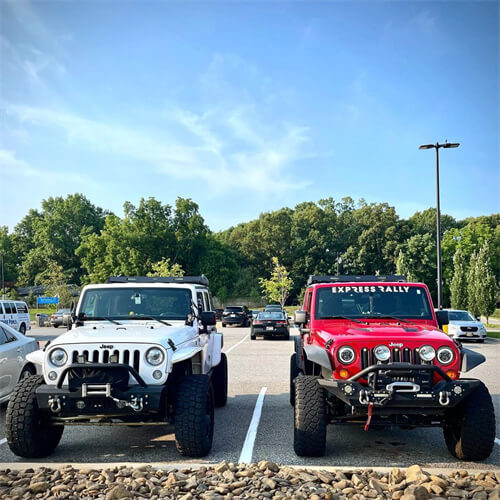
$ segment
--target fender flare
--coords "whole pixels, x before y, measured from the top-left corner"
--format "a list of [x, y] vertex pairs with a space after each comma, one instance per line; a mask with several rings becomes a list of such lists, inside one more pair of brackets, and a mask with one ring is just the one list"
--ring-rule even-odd
[[467, 348], [462, 347], [461, 351], [462, 355], [462, 371], [465, 372], [471, 371], [474, 368], [486, 361], [486, 359], [484, 355]]
[[314, 345], [304, 345], [303, 349], [308, 361], [318, 365], [327, 369], [331, 371], [333, 370], [330, 358], [328, 352], [324, 348]]
[[203, 348], [201, 347], [190, 347], [183, 349], [179, 349], [174, 352], [171, 360], [172, 364], [174, 364], [191, 358], [203, 350]]
[[43, 366], [44, 360], [44, 353], [42, 350], [38, 349], [38, 350], [31, 352], [26, 355], [26, 360], [32, 363], [36, 366]]

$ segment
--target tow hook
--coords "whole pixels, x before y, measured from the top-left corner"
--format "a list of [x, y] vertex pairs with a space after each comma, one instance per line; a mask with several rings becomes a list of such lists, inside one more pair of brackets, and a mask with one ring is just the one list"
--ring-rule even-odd
[[59, 398], [60, 397], [54, 397], [50, 396], [48, 400], [48, 404], [50, 409], [53, 413], [59, 413], [61, 410], [61, 402]]
[[440, 391], [439, 396], [439, 402], [442, 406], [446, 406], [450, 403], [450, 399], [449, 397], [451, 393], [446, 391]]
[[359, 394], [359, 400], [360, 404], [365, 405], [371, 404], [370, 403], [369, 397], [367, 391], [363, 390], [361, 390]]
[[374, 406], [373, 402], [370, 402], [368, 407], [368, 411], [367, 420], [364, 429], [364, 431], [368, 431], [371, 421], [373, 413], [373, 406]]

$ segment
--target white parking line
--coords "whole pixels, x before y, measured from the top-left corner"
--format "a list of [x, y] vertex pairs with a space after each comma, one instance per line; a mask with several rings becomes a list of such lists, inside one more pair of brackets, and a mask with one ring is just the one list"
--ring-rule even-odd
[[232, 346], [226, 351], [224, 352], [227, 354], [232, 350], [242, 343], [243, 342], [250, 336], [248, 335], [247, 334], [244, 338], [234, 345]]
[[5, 444], [7, 441], [7, 439], [5, 438], [1, 439], [0, 440], [0, 445]]
[[253, 450], [261, 415], [263, 403], [267, 387], [262, 387], [256, 402], [253, 414], [242, 449], [239, 459], [239, 463], [252, 463]]

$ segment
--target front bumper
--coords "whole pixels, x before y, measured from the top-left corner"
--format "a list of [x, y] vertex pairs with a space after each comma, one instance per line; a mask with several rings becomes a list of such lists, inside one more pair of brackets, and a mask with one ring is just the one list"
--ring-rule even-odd
[[[378, 413], [386, 414], [397, 413], [419, 413], [428, 409], [432, 413], [441, 413], [458, 404], [480, 385], [480, 381], [469, 379], [452, 380], [438, 367], [431, 365], [412, 365], [400, 363], [394, 363], [385, 365], [373, 365], [363, 370], [349, 380], [318, 379], [318, 383], [327, 391], [351, 407], [355, 408], [356, 412], [368, 408], [371, 404], [379, 409]], [[390, 374], [394, 379], [383, 387], [376, 384], [374, 388], [357, 381], [372, 374], [378, 374], [383, 372]], [[443, 379], [430, 386], [419, 384], [419, 378], [428, 379], [429, 372], [437, 372]]]
[[473, 332], [465, 332], [459, 331], [457, 332], [450, 332], [449, 334], [450, 338], [463, 340], [467, 340], [484, 339], [487, 337], [487, 332], [479, 332], [481, 331]]

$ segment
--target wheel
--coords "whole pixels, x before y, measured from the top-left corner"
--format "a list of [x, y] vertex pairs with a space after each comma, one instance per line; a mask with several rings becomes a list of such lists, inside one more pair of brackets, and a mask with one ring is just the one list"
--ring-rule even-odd
[[28, 365], [24, 367], [20, 375], [19, 380], [19, 381], [23, 380], [28, 377], [36, 375], [36, 371], [35, 368], [30, 365]]
[[294, 451], [299, 456], [323, 456], [326, 448], [326, 422], [325, 399], [323, 390], [317, 381], [318, 377], [308, 376], [300, 376], [295, 381], [294, 427]]
[[484, 343], [484, 339], [480, 339], [476, 341], [478, 342], [476, 343]]
[[212, 446], [214, 423], [214, 398], [210, 378], [205, 375], [192, 375], [184, 377], [177, 391], [174, 423], [175, 427], [176, 448], [183, 455], [194, 457], [201, 457], [207, 455]]
[[26, 331], [26, 325], [23, 323], [22, 323], [19, 329], [19, 332], [23, 335], [25, 335]]
[[54, 324], [53, 326], [54, 328], [58, 328], [60, 326], [58, 324]]
[[298, 375], [299, 375], [300, 371], [298, 368], [296, 361], [296, 353], [293, 353], [290, 359], [290, 403], [293, 407], [295, 403], [295, 380]]
[[225, 323], [222, 323], [222, 326], [223, 328], [227, 326], [226, 325]]
[[220, 363], [214, 369], [212, 376], [212, 384], [214, 396], [214, 402], [216, 407], [221, 407], [226, 405], [227, 401], [228, 380], [228, 376], [227, 359], [226, 354], [222, 353]]
[[496, 427], [494, 409], [491, 397], [485, 384], [481, 383], [466, 399], [446, 413], [443, 429], [446, 444], [451, 454], [457, 458], [469, 461], [485, 460], [491, 454], [494, 444]]
[[289, 341], [290, 339], [290, 335], [289, 331], [287, 331], [284, 336], [284, 340]]
[[21, 379], [11, 394], [7, 409], [5, 429], [8, 444], [12, 452], [18, 456], [26, 458], [41, 458], [50, 455], [58, 445], [64, 430], [64, 426], [54, 426], [50, 424], [46, 416], [39, 410], [35, 393], [37, 388], [44, 383], [43, 377], [36, 375]]

